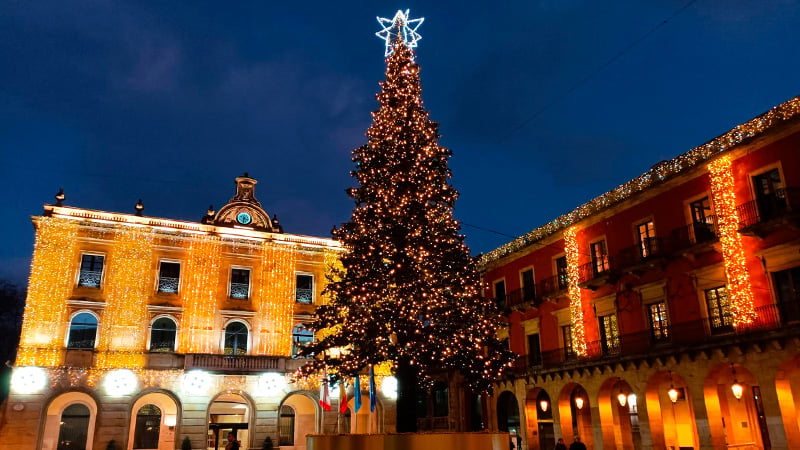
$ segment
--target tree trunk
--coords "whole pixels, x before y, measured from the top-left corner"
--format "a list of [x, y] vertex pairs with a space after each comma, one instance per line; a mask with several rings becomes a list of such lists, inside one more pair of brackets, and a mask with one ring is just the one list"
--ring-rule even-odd
[[410, 364], [407, 358], [401, 358], [398, 362], [398, 369], [396, 374], [398, 382], [397, 412], [396, 423], [397, 432], [417, 432], [417, 422], [416, 413], [418, 374], [417, 367]]

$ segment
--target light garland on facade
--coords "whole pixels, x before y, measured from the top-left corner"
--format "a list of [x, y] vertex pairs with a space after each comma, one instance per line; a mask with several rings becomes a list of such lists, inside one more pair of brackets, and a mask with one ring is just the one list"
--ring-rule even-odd
[[258, 333], [259, 337], [256, 353], [277, 356], [291, 356], [293, 316], [293, 308], [295, 297], [295, 248], [267, 242], [262, 245], [261, 274], [261, 280], [257, 294]]
[[727, 290], [732, 311], [733, 326], [738, 327], [753, 323], [758, 316], [754, 308], [753, 295], [745, 261], [745, 256], [741, 236], [738, 231], [739, 227], [739, 221], [736, 209], [736, 203], [734, 179], [732, 171], [732, 164], [729, 158], [724, 157], [710, 163], [708, 167], [710, 174], [712, 195], [718, 221], [719, 235], [727, 281]]
[[217, 304], [217, 290], [219, 282], [221, 244], [217, 238], [212, 236], [199, 236], [191, 242], [186, 260], [185, 281], [182, 291], [181, 300], [184, 309], [182, 317], [180, 346], [179, 353], [212, 353], [219, 347], [216, 338], [221, 327]]
[[154, 273], [152, 269], [153, 251], [153, 229], [127, 226], [120, 226], [116, 231], [112, 248], [109, 255], [105, 292], [106, 305], [99, 331], [98, 352], [96, 366], [100, 368], [136, 368], [145, 366], [146, 331], [148, 327], [147, 303], [152, 289]]
[[21, 366], [53, 366], [61, 364], [63, 356], [64, 339], [68, 317], [66, 300], [70, 295], [73, 282], [72, 270], [78, 256], [77, 239], [78, 226], [76, 222], [62, 219], [43, 217], [38, 222], [30, 276], [16, 365]]
[[587, 353], [587, 345], [586, 345], [581, 293], [579, 283], [580, 279], [579, 268], [580, 267], [579, 258], [580, 251], [577, 236], [577, 231], [575, 227], [565, 229], [564, 234], [565, 249], [567, 264], [567, 275], [569, 304], [572, 329], [572, 346], [573, 350], [577, 356], [585, 356]]
[[644, 174], [588, 202], [544, 225], [496, 249], [486, 253], [480, 261], [483, 266], [526, 247], [601, 211], [619, 203], [676, 175], [691, 169], [719, 154], [729, 151], [746, 140], [758, 135], [771, 128], [800, 115], [800, 97], [796, 97], [743, 124], [737, 126], [728, 132], [669, 161], [661, 162]]

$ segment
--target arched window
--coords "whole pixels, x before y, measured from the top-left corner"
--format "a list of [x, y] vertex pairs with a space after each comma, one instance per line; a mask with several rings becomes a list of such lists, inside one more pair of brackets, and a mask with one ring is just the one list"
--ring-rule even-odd
[[173, 352], [175, 347], [177, 328], [175, 321], [167, 317], [161, 317], [154, 321], [151, 327], [150, 352]]
[[433, 411], [433, 417], [447, 417], [449, 413], [448, 400], [448, 390], [447, 385], [443, 382], [440, 381], [435, 383], [432, 389]]
[[225, 330], [224, 350], [224, 354], [229, 355], [242, 355], [247, 353], [248, 330], [245, 324], [241, 322], [236, 321], [229, 323]]
[[74, 349], [94, 349], [98, 324], [98, 320], [93, 314], [86, 312], [81, 312], [73, 317], [70, 324], [67, 347]]
[[279, 446], [294, 446], [295, 422], [295, 413], [293, 408], [287, 405], [282, 405], [280, 409], [279, 436]]
[[140, 408], [137, 414], [133, 442], [133, 449], [157, 449], [159, 446], [159, 438], [161, 422], [161, 410], [156, 405], [148, 404]]
[[300, 349], [301, 348], [309, 343], [313, 342], [314, 338], [312, 331], [306, 328], [305, 324], [299, 324], [293, 328], [292, 339], [292, 356], [293, 358], [297, 357], [297, 354]]
[[57, 450], [85, 450], [86, 446], [90, 417], [90, 411], [88, 407], [79, 403], [75, 403], [65, 408], [61, 415], [60, 425]]

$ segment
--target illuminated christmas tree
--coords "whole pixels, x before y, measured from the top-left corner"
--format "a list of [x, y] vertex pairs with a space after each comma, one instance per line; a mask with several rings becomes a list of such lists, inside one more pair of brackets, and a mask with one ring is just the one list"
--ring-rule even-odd
[[514, 356], [495, 337], [500, 318], [492, 302], [481, 297], [479, 273], [452, 212], [458, 194], [449, 181], [452, 176], [447, 164], [452, 152], [438, 144], [438, 124], [432, 121], [422, 104], [419, 71], [412, 49], [419, 37], [412, 25], [418, 26], [422, 19], [411, 21], [400, 11], [379, 36], [387, 38], [386, 78], [377, 97], [380, 106], [367, 133], [368, 144], [353, 150], [354, 172], [359, 187], [349, 189], [348, 194], [356, 203], [351, 219], [333, 232], [348, 251], [341, 259], [343, 268], [335, 270], [326, 291], [331, 301], [316, 310], [319, 341], [303, 350], [306, 355], [316, 355], [316, 359], [303, 368], [308, 376], [325, 366], [334, 377], [350, 377], [363, 372], [369, 366], [391, 361], [398, 380], [397, 427], [399, 432], [416, 431], [416, 389], [427, 385], [430, 375], [444, 371], [459, 371], [474, 392], [487, 392]]

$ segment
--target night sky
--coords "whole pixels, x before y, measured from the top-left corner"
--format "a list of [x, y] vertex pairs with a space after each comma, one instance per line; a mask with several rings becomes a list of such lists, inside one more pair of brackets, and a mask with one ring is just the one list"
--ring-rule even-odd
[[352, 185], [350, 151], [364, 142], [380, 79], [384, 78], [383, 43], [373, 34], [380, 29], [375, 16], [391, 17], [398, 8], [410, 8], [412, 18], [425, 17], [418, 49], [425, 105], [440, 125], [441, 143], [452, 149], [453, 182], [461, 195], [455, 211], [474, 253], [486, 252], [512, 239], [474, 226], [518, 236], [648, 170], [653, 164], [684, 152], [800, 93], [800, 1], [622, 1], [562, 0], [499, 2], [428, 1], [374, 2], [156, 2], [4, 0], [0, 2], [0, 251], [0, 279], [25, 284], [35, 236], [30, 221], [63, 185], [69, 206], [133, 213], [136, 200], [143, 198], [146, 215], [199, 221], [210, 203], [219, 209], [234, 193], [233, 178], [247, 171], [259, 181], [255, 192], [269, 214], [277, 214], [287, 232], [328, 237], [332, 226], [348, 219], [353, 205], [343, 190]]

